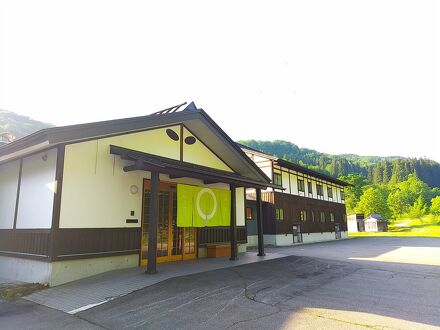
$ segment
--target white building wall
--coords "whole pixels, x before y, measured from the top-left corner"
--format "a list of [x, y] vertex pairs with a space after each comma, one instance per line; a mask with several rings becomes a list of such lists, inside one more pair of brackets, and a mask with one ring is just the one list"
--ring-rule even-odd
[[292, 174], [290, 174], [291, 184], [292, 185], [291, 194], [296, 195], [298, 195], [298, 185], [297, 181], [298, 177], [296, 175]]
[[347, 220], [347, 226], [348, 232], [358, 232], [357, 224], [357, 220]]
[[[65, 151], [65, 158], [60, 216], [60, 228], [102, 228], [141, 227], [142, 211], [143, 179], [150, 179], [150, 173], [145, 171], [138, 171], [124, 172], [123, 167], [133, 162], [121, 160], [119, 156], [110, 155], [108, 145], [95, 140], [75, 144], [67, 145]], [[168, 175], [160, 175], [160, 181], [190, 184], [222, 189], [230, 189], [229, 184], [218, 184], [204, 185], [202, 180], [188, 178], [170, 179]], [[237, 209], [237, 225], [245, 226], [245, 193], [244, 188], [238, 188], [236, 193]], [[139, 190], [134, 194], [130, 192], [130, 186], [136, 186]], [[126, 223], [126, 219], [138, 219], [138, 223]], [[117, 144], [117, 136], [111, 139]], [[134, 210], [134, 216], [129, 215]]]
[[309, 243], [327, 241], [336, 240], [336, 237], [334, 232], [324, 232], [322, 233], [312, 233], [306, 234], [308, 233], [303, 233], [303, 243]]
[[57, 149], [52, 149], [23, 159], [22, 175], [20, 188], [19, 203], [16, 228], [23, 229], [51, 228], [52, 222], [52, 214], [54, 195], [56, 184], [55, 180], [57, 153]]
[[289, 193], [290, 193], [289, 175], [289, 173], [283, 172], [282, 172], [282, 185], [285, 190], [282, 192]]
[[20, 161], [15, 161], [0, 166], [0, 229], [11, 229], [13, 228], [15, 212], [16, 200], [18, 184]]
[[243, 188], [237, 188], [236, 191], [236, 225], [239, 226], [245, 226], [245, 189]]
[[328, 195], [327, 188], [327, 184], [323, 183], [322, 182], [323, 190], [324, 200], [327, 201], [328, 201]]

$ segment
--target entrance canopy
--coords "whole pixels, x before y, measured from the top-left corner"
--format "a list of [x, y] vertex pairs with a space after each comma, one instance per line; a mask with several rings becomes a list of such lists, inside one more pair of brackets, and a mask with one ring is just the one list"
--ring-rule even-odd
[[233, 185], [237, 187], [254, 188], [266, 189], [268, 187], [279, 189], [282, 187], [270, 183], [254, 180], [236, 173], [224, 171], [203, 166], [163, 157], [134, 150], [112, 145], [110, 145], [110, 154], [119, 155], [121, 159], [133, 161], [133, 164], [125, 166], [123, 170], [127, 172], [136, 170], [153, 171], [157, 171], [161, 173], [170, 175], [170, 178], [190, 177], [204, 180], [205, 184], [218, 183], [224, 183]]

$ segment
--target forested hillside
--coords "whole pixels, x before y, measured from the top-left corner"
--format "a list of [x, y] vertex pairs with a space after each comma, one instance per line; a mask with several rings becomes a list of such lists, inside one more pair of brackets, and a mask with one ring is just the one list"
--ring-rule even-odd
[[41, 129], [54, 126], [53, 125], [46, 123], [34, 120], [28, 117], [17, 114], [13, 112], [2, 110], [0, 108], [0, 134], [7, 132], [13, 134], [16, 138], [20, 138], [30, 134]]
[[305, 148], [300, 148], [294, 144], [283, 140], [267, 141], [245, 140], [239, 142], [248, 146], [321, 172], [335, 177], [339, 177], [354, 173], [365, 177], [370, 183], [377, 184], [383, 184], [403, 182], [408, 178], [409, 174], [414, 174], [431, 187], [440, 187], [440, 164], [434, 161], [427, 159], [406, 158], [394, 156], [389, 157], [367, 156], [360, 156], [351, 154], [337, 155], [332, 155]]

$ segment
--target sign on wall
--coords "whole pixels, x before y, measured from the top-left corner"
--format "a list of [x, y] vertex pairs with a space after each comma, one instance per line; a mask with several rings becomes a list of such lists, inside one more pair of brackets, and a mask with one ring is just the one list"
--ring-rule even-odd
[[182, 227], [205, 227], [228, 226], [230, 225], [231, 200], [231, 192], [228, 190], [177, 184], [177, 226]]

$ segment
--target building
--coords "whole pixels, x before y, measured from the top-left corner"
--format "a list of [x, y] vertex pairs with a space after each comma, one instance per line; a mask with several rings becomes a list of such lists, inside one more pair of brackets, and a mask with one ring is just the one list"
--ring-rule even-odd
[[364, 232], [365, 230], [364, 218], [364, 214], [352, 214], [347, 217], [347, 226], [348, 232]]
[[[208, 248], [214, 249], [227, 245], [232, 260], [236, 259], [239, 251], [246, 249], [247, 236], [245, 222], [245, 189], [252, 189], [261, 202], [261, 191], [282, 187], [272, 184], [270, 179], [205, 112], [192, 103], [179, 105], [147, 116], [44, 129], [21, 139], [0, 146], [0, 275], [18, 280], [56, 285], [110, 270], [146, 265], [149, 273], [156, 273], [156, 263], [206, 257]], [[264, 255], [261, 212], [255, 216], [259, 224], [258, 255]], [[339, 220], [342, 209], [334, 218]]]
[[[297, 243], [305, 243], [347, 238], [347, 227], [344, 188], [349, 185], [342, 181], [243, 145], [241, 145], [242, 149], [276, 185], [280, 186], [284, 189], [269, 188], [261, 192], [262, 204], [264, 243], [279, 246], [291, 245]], [[257, 224], [255, 215], [258, 210], [258, 190], [247, 189], [246, 213], [248, 237], [248, 246], [257, 246]]]
[[371, 214], [369, 217], [364, 220], [365, 230], [365, 232], [384, 232], [388, 230], [387, 219], [378, 214]]

